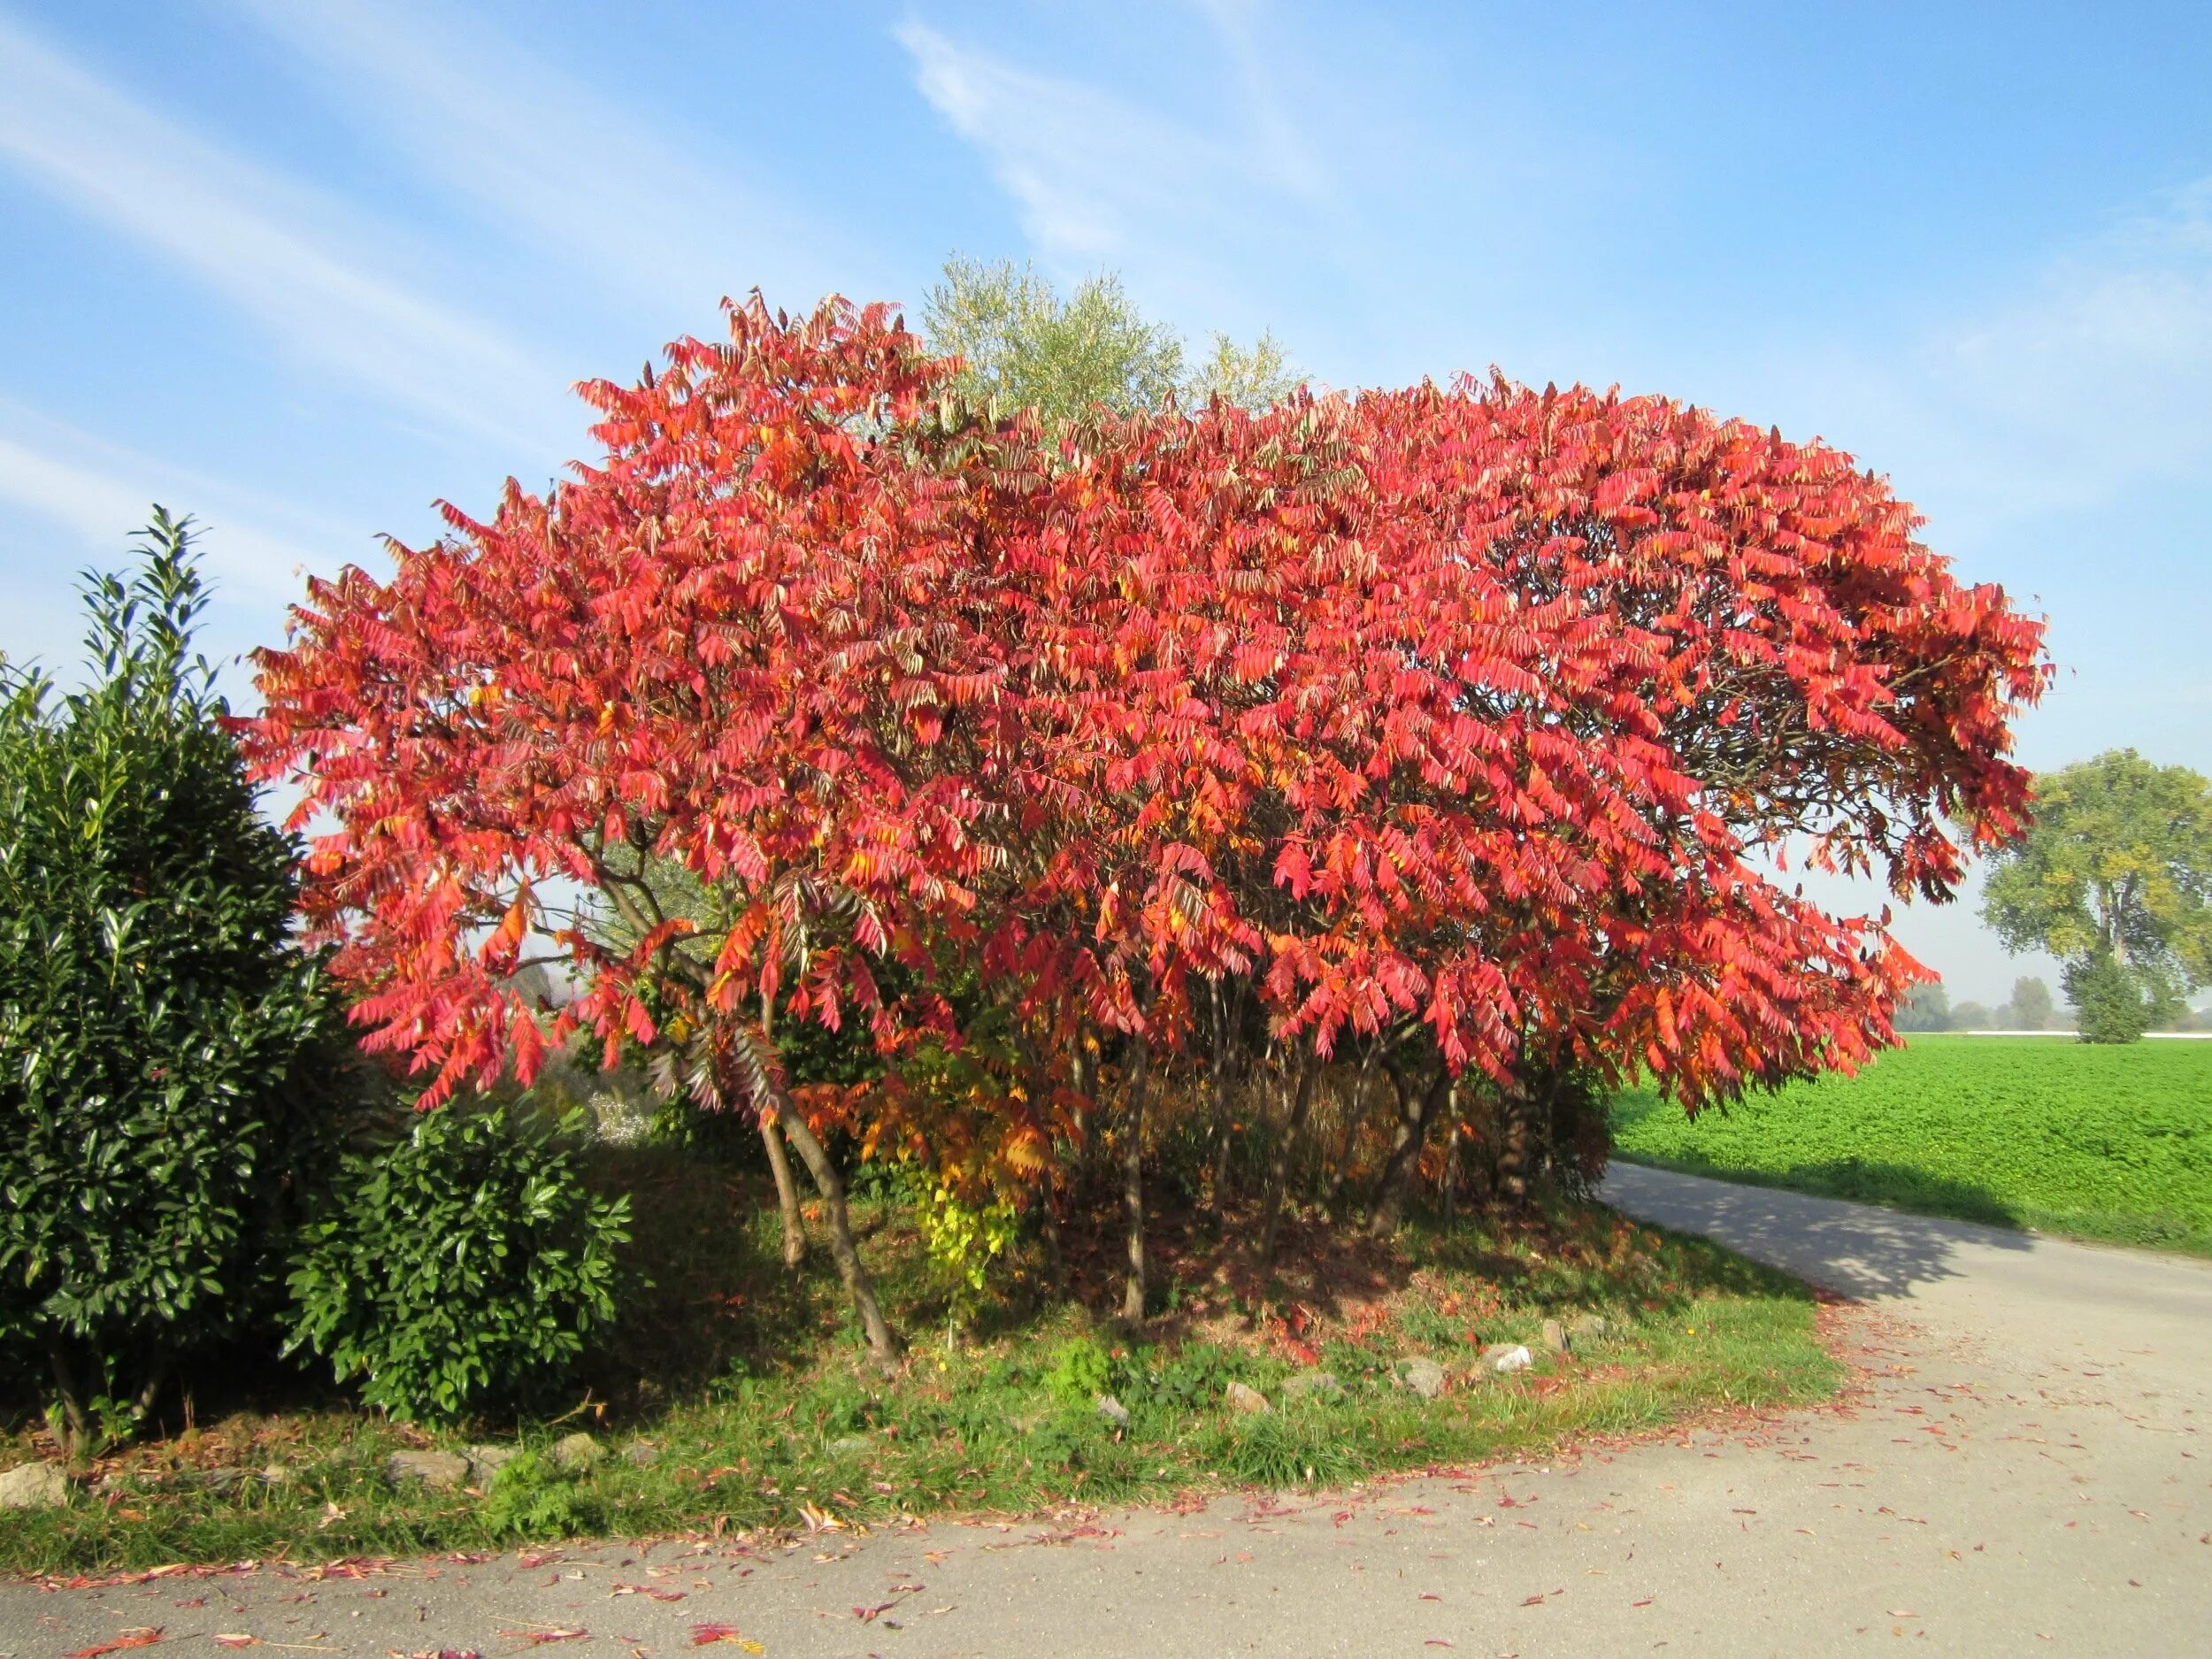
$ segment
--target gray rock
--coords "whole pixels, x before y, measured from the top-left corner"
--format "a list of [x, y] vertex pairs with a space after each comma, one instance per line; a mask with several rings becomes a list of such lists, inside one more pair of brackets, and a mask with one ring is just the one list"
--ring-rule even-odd
[[1102, 1394], [1096, 1396], [1094, 1403], [1097, 1413], [1105, 1421], [1117, 1427], [1125, 1429], [1132, 1425], [1132, 1414], [1113, 1394]]
[[1251, 1415], [1271, 1414], [1272, 1408], [1264, 1395], [1245, 1384], [1238, 1381], [1231, 1381], [1224, 1392], [1226, 1403], [1236, 1412]]
[[658, 1447], [642, 1440], [636, 1440], [629, 1443], [620, 1453], [625, 1461], [635, 1468], [651, 1468], [659, 1459], [662, 1452]]
[[866, 1455], [872, 1449], [872, 1442], [861, 1435], [847, 1435], [833, 1440], [826, 1443], [825, 1450], [831, 1456], [841, 1460], [853, 1458]]
[[1283, 1385], [1282, 1392], [1286, 1401], [1313, 1396], [1334, 1399], [1344, 1393], [1342, 1385], [1335, 1374], [1326, 1371], [1316, 1370], [1295, 1372]]
[[466, 1447], [465, 1453], [469, 1467], [469, 1483], [480, 1490], [488, 1490], [495, 1480], [503, 1469], [519, 1455], [519, 1448], [493, 1443]]
[[403, 1450], [389, 1455], [385, 1463], [386, 1478], [394, 1485], [419, 1484], [434, 1490], [447, 1490], [461, 1486], [468, 1479], [470, 1465], [466, 1459], [456, 1454], [443, 1451]]
[[1541, 1339], [1545, 1346], [1554, 1353], [1566, 1353], [1569, 1348], [1569, 1335], [1566, 1327], [1557, 1318], [1547, 1318], [1542, 1322]]
[[565, 1437], [553, 1444], [548, 1455], [554, 1466], [567, 1474], [581, 1474], [592, 1469], [603, 1457], [603, 1448], [591, 1434], [580, 1431]]
[[1417, 1357], [1402, 1362], [1397, 1369], [1400, 1385], [1426, 1401], [1439, 1398], [1446, 1389], [1447, 1376], [1444, 1367], [1433, 1359]]
[[1526, 1369], [1533, 1363], [1533, 1355], [1525, 1345], [1495, 1344], [1486, 1349], [1484, 1360], [1490, 1370], [1502, 1373], [1513, 1372]]
[[0, 1510], [55, 1508], [66, 1502], [71, 1489], [65, 1472], [59, 1465], [45, 1463], [22, 1464], [0, 1474]]
[[1578, 1340], [1601, 1340], [1609, 1334], [1611, 1326], [1604, 1317], [1590, 1314], [1584, 1314], [1576, 1317], [1569, 1325], [1570, 1336]]

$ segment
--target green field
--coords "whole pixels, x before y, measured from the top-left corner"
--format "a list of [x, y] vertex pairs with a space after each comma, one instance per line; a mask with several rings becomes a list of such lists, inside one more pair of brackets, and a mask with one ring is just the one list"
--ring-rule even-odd
[[1703, 1114], [1694, 1122], [1647, 1090], [1626, 1091], [1615, 1107], [1618, 1156], [1631, 1161], [2008, 1225], [2212, 1255], [2212, 1042], [2147, 1041], [2124, 1046], [2085, 1045], [2066, 1038], [1982, 1038], [1935, 1034], [1915, 1037], [1853, 1078], [1828, 1077]]

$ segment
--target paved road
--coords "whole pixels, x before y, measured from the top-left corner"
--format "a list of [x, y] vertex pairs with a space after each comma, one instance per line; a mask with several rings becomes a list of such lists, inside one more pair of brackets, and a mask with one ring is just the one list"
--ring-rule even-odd
[[771, 1655], [1799, 1655], [1870, 1652], [2075, 1655], [2212, 1654], [2212, 1265], [2048, 1240], [1792, 1194], [1622, 1167], [1607, 1196], [1641, 1217], [1702, 1232], [1863, 1300], [1843, 1327], [1869, 1378], [1855, 1404], [1740, 1423], [1548, 1465], [1488, 1468], [1474, 1478], [1387, 1484], [1325, 1502], [1223, 1501], [1195, 1513], [1140, 1512], [1002, 1528], [942, 1525], [855, 1540], [833, 1534], [757, 1556], [714, 1547], [614, 1548], [416, 1565], [367, 1578], [183, 1578], [70, 1593], [0, 1587], [0, 1655], [43, 1659], [158, 1625], [167, 1651], [217, 1652], [213, 1633], [251, 1633], [278, 1649], [377, 1656], [457, 1648], [582, 1655], [691, 1652], [699, 1624], [727, 1624]]

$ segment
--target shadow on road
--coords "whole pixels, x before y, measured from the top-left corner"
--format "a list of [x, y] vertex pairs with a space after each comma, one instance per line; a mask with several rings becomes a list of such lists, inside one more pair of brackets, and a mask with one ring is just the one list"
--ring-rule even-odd
[[[1829, 1289], [1856, 1297], [1908, 1295], [1916, 1286], [1960, 1276], [1956, 1257], [1963, 1246], [2026, 1252], [2033, 1242], [2025, 1233], [1970, 1221], [1915, 1214], [1785, 1190], [1617, 1163], [1608, 1174], [1601, 1197], [1639, 1218], [1705, 1236]], [[1993, 1219], [2008, 1214], [1997, 1200], [1961, 1186], [1952, 1207], [1984, 1204]], [[1873, 1181], [1892, 1176], [1893, 1172], [1863, 1164], [1853, 1172]]]

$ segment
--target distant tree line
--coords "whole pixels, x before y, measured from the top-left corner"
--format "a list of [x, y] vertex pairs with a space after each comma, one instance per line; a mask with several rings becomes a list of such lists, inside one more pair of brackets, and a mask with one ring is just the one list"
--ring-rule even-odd
[[[2024, 976], [2016, 979], [2008, 1000], [1993, 1009], [1973, 999], [1953, 1005], [1941, 981], [1915, 987], [1901, 1005], [1894, 1024], [1900, 1032], [1975, 1031], [2064, 1031], [2077, 1028], [2076, 1010], [2056, 1004], [2047, 984], [2039, 977]], [[2156, 1028], [2174, 1032], [2212, 1031], [2212, 1008], [2195, 1011], [2184, 1007]]]

